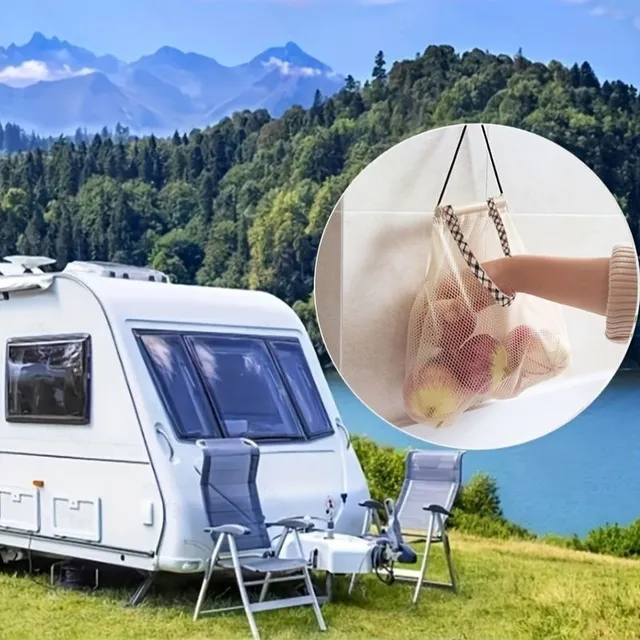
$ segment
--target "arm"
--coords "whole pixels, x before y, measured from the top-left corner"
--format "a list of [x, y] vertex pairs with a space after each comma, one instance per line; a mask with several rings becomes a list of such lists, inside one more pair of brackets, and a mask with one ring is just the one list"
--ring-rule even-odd
[[370, 499], [359, 503], [359, 506], [369, 509], [376, 509], [383, 510], [385, 509], [384, 504], [376, 500]]
[[449, 517], [452, 515], [450, 511], [441, 506], [434, 504], [427, 506], [423, 506], [423, 510]]
[[638, 289], [637, 256], [634, 247], [615, 246], [610, 258], [564, 258], [521, 255], [489, 261], [483, 265], [487, 274], [501, 290], [508, 294], [525, 293], [606, 317], [606, 337], [615, 342], [626, 342], [632, 333], [638, 307]]
[[228, 524], [212, 527], [207, 527], [203, 530], [207, 533], [226, 534], [231, 535], [237, 537], [244, 535], [248, 535], [252, 532], [248, 528], [242, 525], [232, 524]]
[[487, 274], [502, 291], [510, 295], [514, 293], [524, 293], [562, 304], [605, 316], [608, 298], [610, 258], [587, 259], [521, 255], [511, 257], [489, 261], [482, 266]]
[[314, 523], [299, 517], [295, 517], [293, 518], [287, 518], [273, 522], [267, 522], [265, 526], [268, 528], [275, 527], [282, 527], [288, 529], [309, 532], [314, 529]]

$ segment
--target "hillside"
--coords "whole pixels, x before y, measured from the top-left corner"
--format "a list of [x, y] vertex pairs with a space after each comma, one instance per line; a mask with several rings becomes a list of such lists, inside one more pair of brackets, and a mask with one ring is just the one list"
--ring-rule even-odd
[[37, 150], [0, 160], [0, 254], [19, 252], [54, 255], [62, 265], [75, 258], [106, 259], [151, 265], [168, 272], [179, 281], [221, 286], [262, 288], [295, 305], [322, 351], [311, 302], [314, 258], [325, 222], [344, 188], [370, 161], [399, 140], [426, 129], [463, 121], [481, 121], [521, 127], [556, 141], [587, 163], [615, 194], [638, 241], [640, 213], [640, 99], [635, 88], [620, 81], [600, 83], [587, 63], [567, 68], [555, 61], [546, 66], [518, 56], [495, 55], [476, 50], [460, 54], [448, 46], [430, 46], [420, 58], [396, 63], [387, 74], [382, 54], [378, 55], [371, 81], [360, 87], [350, 76], [344, 88], [328, 100], [317, 95], [311, 108], [292, 107], [276, 120], [264, 110], [239, 112], [208, 129], [163, 140], [152, 136], [130, 142], [95, 137], [90, 144], [59, 141], [46, 153]]
[[248, 62], [234, 66], [226, 66], [210, 57], [165, 46], [128, 64], [111, 55], [100, 56], [55, 37], [49, 39], [37, 31], [28, 43], [20, 46], [13, 44], [6, 48], [0, 47], [0, 121], [11, 121], [44, 134], [72, 133], [78, 126], [98, 131], [104, 126], [114, 127], [118, 123], [137, 133], [167, 134], [175, 129], [207, 126], [238, 109], [266, 109], [276, 118], [292, 105], [311, 106], [316, 90], [330, 96], [342, 87], [344, 79], [325, 64], [309, 55], [293, 42], [265, 50]]

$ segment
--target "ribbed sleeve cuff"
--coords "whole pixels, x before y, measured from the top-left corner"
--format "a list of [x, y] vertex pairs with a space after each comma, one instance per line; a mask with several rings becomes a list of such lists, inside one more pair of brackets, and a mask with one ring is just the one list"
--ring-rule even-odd
[[625, 343], [631, 338], [638, 310], [638, 258], [634, 247], [624, 246], [615, 246], [612, 252], [609, 271], [609, 289], [607, 305], [606, 328], [606, 337], [613, 342]]

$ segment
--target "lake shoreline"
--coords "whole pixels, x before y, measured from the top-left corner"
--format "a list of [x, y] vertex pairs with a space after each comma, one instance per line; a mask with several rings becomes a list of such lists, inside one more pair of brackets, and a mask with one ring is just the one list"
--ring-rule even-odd
[[[470, 451], [465, 454], [463, 469], [463, 481], [467, 481], [475, 472], [485, 472], [496, 480], [505, 518], [539, 535], [583, 536], [593, 529], [609, 523], [628, 524], [640, 516], [640, 507], [630, 488], [640, 486], [640, 430], [637, 426], [640, 403], [640, 370], [624, 368], [618, 371], [602, 394], [575, 419], [544, 436], [528, 443], [507, 448], [487, 451]], [[370, 438], [380, 445], [401, 449], [434, 447], [393, 427], [367, 409], [352, 393], [334, 368], [325, 374], [345, 424], [353, 434]]]

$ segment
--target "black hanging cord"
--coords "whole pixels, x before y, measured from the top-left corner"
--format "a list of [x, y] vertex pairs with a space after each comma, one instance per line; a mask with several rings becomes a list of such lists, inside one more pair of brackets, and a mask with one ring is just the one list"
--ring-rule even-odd
[[[442, 188], [437, 204], [438, 207], [441, 204], [452, 173], [456, 163], [462, 143], [468, 127], [468, 125], [464, 124], [454, 155]], [[499, 190], [499, 195], [503, 196], [503, 190], [490, 144], [484, 124], [482, 124], [481, 128], [491, 163]]]
[[441, 192], [437, 204], [438, 207], [441, 204], [453, 170], [467, 129], [468, 125], [464, 125], [461, 135], [459, 140], [449, 169]]
[[499, 191], [499, 195], [502, 196], [503, 194], [503, 190], [497, 169], [492, 151], [487, 134], [484, 124], [482, 124], [481, 127], [485, 142], [494, 173]]

